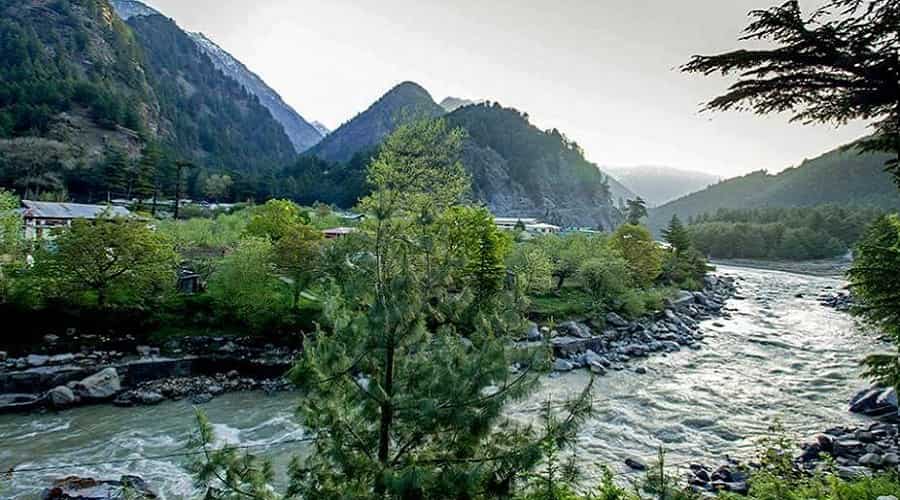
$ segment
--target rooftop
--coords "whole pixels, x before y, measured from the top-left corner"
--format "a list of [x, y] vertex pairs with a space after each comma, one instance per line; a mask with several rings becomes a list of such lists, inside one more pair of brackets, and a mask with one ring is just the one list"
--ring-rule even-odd
[[72, 219], [95, 219], [101, 216], [112, 217], [126, 217], [131, 215], [131, 212], [124, 207], [70, 203], [43, 202], [37, 201], [23, 200], [22, 203], [24, 207], [23, 216], [27, 218]]

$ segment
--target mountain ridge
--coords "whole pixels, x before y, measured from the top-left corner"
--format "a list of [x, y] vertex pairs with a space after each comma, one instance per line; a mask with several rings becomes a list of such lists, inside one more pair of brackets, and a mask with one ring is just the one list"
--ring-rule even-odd
[[887, 155], [881, 154], [859, 154], [850, 147], [843, 146], [775, 174], [760, 170], [735, 178], [724, 180], [705, 189], [678, 199], [650, 211], [649, 226], [657, 232], [666, 225], [673, 215], [677, 215], [684, 221], [704, 213], [711, 213], [720, 208], [739, 209], [770, 207], [802, 207], [829, 204], [845, 206], [865, 206], [896, 210], [900, 207], [900, 195], [890, 175], [883, 170]]
[[684, 196], [703, 189], [721, 180], [721, 177], [697, 171], [658, 165], [643, 165], [623, 167], [605, 166], [600, 168], [619, 181], [645, 200], [651, 206], [659, 206]]

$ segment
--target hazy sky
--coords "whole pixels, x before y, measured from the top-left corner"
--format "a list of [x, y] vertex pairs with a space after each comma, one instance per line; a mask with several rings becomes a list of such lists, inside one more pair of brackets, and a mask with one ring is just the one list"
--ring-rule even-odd
[[[751, 9], [768, 7], [782, 0], [558, 0], [554, 2], [518, 0], [148, 0], [150, 4], [190, 31], [201, 31], [256, 72], [308, 120], [318, 120], [333, 128], [353, 117], [397, 83], [408, 79], [423, 85], [438, 102], [448, 95], [476, 99], [487, 99], [528, 112], [537, 127], [559, 129], [583, 146], [589, 159], [601, 165], [666, 165], [730, 176], [761, 168], [780, 170], [865, 134], [862, 123], [840, 128], [789, 124], [786, 117], [760, 117], [748, 114], [699, 113], [700, 104], [727, 88], [725, 79], [682, 74], [676, 69], [695, 53], [707, 54], [734, 48]], [[821, 0], [800, 2], [808, 7]]]

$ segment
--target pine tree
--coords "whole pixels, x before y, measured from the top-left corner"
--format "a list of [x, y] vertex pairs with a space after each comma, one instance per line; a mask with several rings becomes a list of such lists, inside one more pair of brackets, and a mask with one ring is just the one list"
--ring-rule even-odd
[[639, 225], [642, 219], [648, 216], [648, 212], [646, 206], [646, 202], [640, 197], [626, 201], [626, 219], [629, 225]]
[[691, 246], [691, 241], [690, 236], [687, 230], [676, 215], [673, 216], [668, 227], [662, 231], [662, 235], [665, 241], [679, 254], [686, 252]]

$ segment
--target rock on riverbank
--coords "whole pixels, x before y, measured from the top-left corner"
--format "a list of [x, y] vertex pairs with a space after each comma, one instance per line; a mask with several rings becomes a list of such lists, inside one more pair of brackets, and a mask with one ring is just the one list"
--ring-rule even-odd
[[[290, 347], [261, 344], [255, 338], [191, 337], [169, 342], [163, 347], [135, 345], [131, 354], [116, 350], [92, 351], [84, 345], [79, 352], [55, 352], [36, 353], [0, 360], [0, 412], [24, 412], [45, 406], [56, 409], [112, 401], [124, 406], [159, 403], [164, 400], [190, 398], [201, 403], [226, 392], [262, 389], [271, 392], [284, 389], [289, 385], [283, 378], [299, 351]], [[46, 349], [72, 348], [71, 338], [64, 342], [54, 336], [53, 342], [48, 341]]]
[[55, 481], [51, 487], [44, 491], [42, 496], [43, 500], [105, 500], [117, 498], [125, 498], [138, 500], [159, 498], [156, 494], [142, 478], [135, 476], [123, 476], [118, 480], [100, 480], [73, 476]]
[[[630, 322], [615, 313], [609, 313], [599, 322], [604, 326], [598, 333], [585, 323], [570, 321], [562, 323], [553, 329], [532, 324], [528, 330], [525, 345], [538, 342], [547, 337], [555, 354], [554, 371], [564, 372], [579, 368], [586, 368], [599, 375], [603, 375], [609, 370], [624, 370], [630, 360], [647, 357], [654, 353], [665, 353], [678, 351], [685, 347], [699, 350], [703, 336], [698, 327], [700, 321], [729, 316], [723, 304], [737, 292], [734, 280], [728, 277], [707, 276], [704, 291], [696, 292], [682, 291], [663, 311], [650, 318]], [[635, 372], [647, 371], [639, 366]]]

